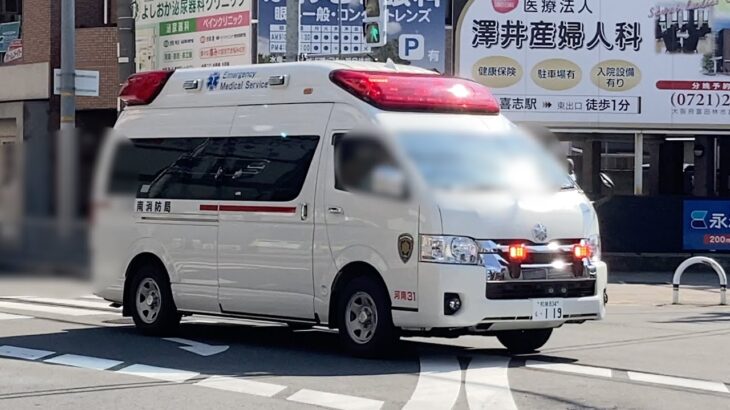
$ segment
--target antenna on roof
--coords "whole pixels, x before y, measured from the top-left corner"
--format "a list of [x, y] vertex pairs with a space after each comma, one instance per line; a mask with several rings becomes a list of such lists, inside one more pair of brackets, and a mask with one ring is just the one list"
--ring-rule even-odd
[[397, 66], [391, 58], [387, 58], [387, 60], [385, 64], [385, 67], [391, 69], [395, 71], [399, 71], [398, 70]]

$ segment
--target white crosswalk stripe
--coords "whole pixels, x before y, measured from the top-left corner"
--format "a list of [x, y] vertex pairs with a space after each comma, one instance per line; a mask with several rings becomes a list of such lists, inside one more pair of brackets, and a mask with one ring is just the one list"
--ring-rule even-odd
[[70, 354], [65, 354], [59, 356], [44, 360], [44, 362], [48, 363], [64, 365], [81, 368], [99, 370], [105, 370], [119, 365], [124, 362], [119, 361], [95, 357]]
[[84, 316], [99, 315], [104, 314], [106, 315], [114, 313], [107, 311], [97, 310], [76, 308], [60, 306], [40, 304], [36, 303], [24, 303], [4, 300], [0, 300], [0, 309], [9, 309], [17, 311], [39, 312], [78, 317], [79, 316]]
[[701, 390], [725, 393], [730, 392], [724, 383], [693, 379], [682, 378], [678, 377], [660, 375], [629, 371], [628, 376], [630, 380], [663, 385], [667, 385], [687, 388]]
[[220, 376], [212, 376], [194, 384], [199, 386], [221, 390], [267, 397], [271, 397], [284, 390], [286, 386], [275, 384], [237, 378]]
[[9, 320], [26, 319], [30, 319], [33, 318], [29, 316], [10, 314], [4, 313], [0, 313], [0, 320]]
[[477, 356], [473, 358], [470, 363], [466, 372], [465, 385], [467, 400], [470, 409], [474, 410], [479, 409], [489, 409], [516, 410], [517, 408], [510, 390], [508, 375], [509, 357], [503, 357]]
[[117, 373], [143, 377], [172, 382], [182, 383], [199, 375], [200, 373], [176, 369], [167, 368], [138, 364], [134, 364], [117, 371]]
[[437, 409], [449, 409], [454, 406], [460, 393], [462, 372], [457, 358], [445, 356], [422, 356], [420, 359], [420, 369], [418, 381], [415, 389], [410, 399], [403, 408], [404, 410]]
[[304, 404], [308, 404], [340, 410], [378, 410], [383, 406], [384, 402], [365, 398], [347, 395], [330, 393], [306, 389], [302, 389], [287, 398], [286, 400]]
[[55, 352], [51, 351], [42, 350], [25, 348], [14, 346], [4, 345], [0, 347], [0, 356], [7, 357], [29, 360], [35, 360], [55, 354]]
[[22, 298], [12, 298], [13, 300], [21, 302], [31, 302], [43, 304], [64, 306], [67, 307], [76, 307], [103, 310], [108, 310], [111, 312], [121, 312], [121, 308], [114, 308], [110, 307], [110, 303], [101, 299], [95, 300], [50, 298], [46, 297], [24, 297]]
[[612, 377], [612, 370], [607, 368], [594, 367], [590, 366], [578, 365], [562, 363], [556, 363], [527, 360], [526, 363], [526, 367], [531, 368], [554, 371], [586, 375], [609, 378]]

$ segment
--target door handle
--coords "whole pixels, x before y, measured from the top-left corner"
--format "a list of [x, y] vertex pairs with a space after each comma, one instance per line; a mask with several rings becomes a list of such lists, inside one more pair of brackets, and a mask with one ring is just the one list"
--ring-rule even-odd
[[328, 213], [335, 215], [340, 215], [344, 214], [344, 212], [342, 208], [340, 207], [329, 207], [328, 209]]
[[300, 206], [300, 217], [302, 221], [305, 221], [308, 217], [308, 204], [306, 203], [302, 203]]

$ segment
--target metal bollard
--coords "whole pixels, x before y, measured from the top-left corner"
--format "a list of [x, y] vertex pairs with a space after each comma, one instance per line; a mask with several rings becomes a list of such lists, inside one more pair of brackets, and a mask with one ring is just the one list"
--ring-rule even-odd
[[719, 263], [713, 259], [708, 257], [698, 256], [689, 258], [680, 264], [675, 271], [673, 279], [673, 304], [679, 304], [679, 289], [681, 276], [688, 267], [697, 264], [703, 264], [711, 267], [718, 275], [720, 283], [720, 292], [721, 300], [720, 305], [727, 305], [726, 293], [727, 287], [727, 277], [725, 271]]

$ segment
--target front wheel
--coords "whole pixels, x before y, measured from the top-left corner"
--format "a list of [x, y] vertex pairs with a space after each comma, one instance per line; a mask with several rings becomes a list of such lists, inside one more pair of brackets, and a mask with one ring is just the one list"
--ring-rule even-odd
[[553, 330], [549, 328], [547, 329], [540, 329], [518, 330], [505, 331], [497, 333], [497, 338], [503, 346], [507, 348], [510, 353], [519, 354], [531, 353], [542, 347], [549, 339]]
[[386, 292], [378, 282], [366, 277], [356, 277], [346, 284], [338, 303], [338, 323], [340, 338], [346, 350], [357, 356], [372, 357], [384, 355], [394, 345], [398, 338], [392, 319], [389, 300]]
[[175, 331], [181, 321], [181, 316], [178, 312], [173, 299], [171, 289], [165, 273], [159, 268], [153, 265], [142, 266], [134, 276], [130, 289], [132, 293], [129, 298], [133, 320], [137, 328], [144, 334], [158, 336], [166, 335]]

